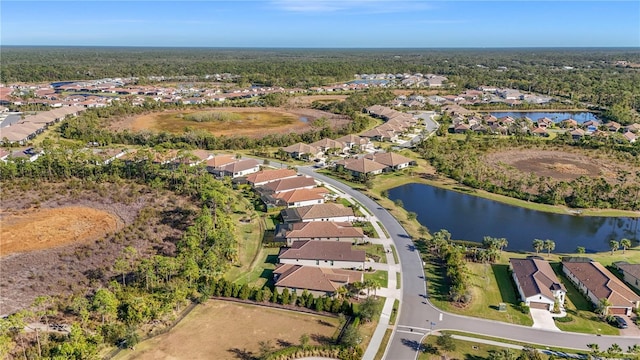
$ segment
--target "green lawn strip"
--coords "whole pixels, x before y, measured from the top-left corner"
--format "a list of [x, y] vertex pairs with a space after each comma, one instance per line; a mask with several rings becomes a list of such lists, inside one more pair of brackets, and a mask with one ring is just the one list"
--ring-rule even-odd
[[358, 201], [354, 199], [352, 199], [355, 204], [358, 205], [359, 209], [360, 210], [365, 212], [370, 215], [372, 215], [372, 214], [369, 210], [369, 209], [364, 206]]
[[396, 248], [395, 247], [394, 245], [391, 245], [391, 247], [395, 263], [398, 264], [400, 263]]
[[[448, 301], [449, 285], [445, 275], [446, 269], [442, 266], [431, 261], [426, 261], [425, 271], [427, 275], [431, 302], [440, 309], [462, 315], [489, 319], [527, 326], [531, 326], [533, 321], [529, 314], [525, 314], [518, 310], [517, 292], [512, 283], [506, 265], [496, 265], [472, 263], [467, 263], [469, 270], [470, 291], [472, 295], [472, 302], [462, 307]], [[498, 307], [501, 302], [507, 303], [507, 312], [498, 312]]]
[[264, 232], [263, 224], [261, 219], [252, 219], [250, 223], [245, 224], [238, 221], [242, 218], [247, 218], [247, 215], [235, 213], [231, 217], [236, 221], [235, 232], [235, 236], [238, 242], [238, 253], [239, 263], [229, 269], [225, 275], [228, 280], [235, 281], [249, 271], [260, 250], [262, 237], [262, 233]]
[[[263, 286], [272, 280], [272, 271], [275, 269], [277, 261], [277, 255], [280, 249], [278, 248], [262, 248], [259, 254], [259, 259], [249, 271], [243, 273], [233, 281], [238, 284], [247, 284], [260, 287]], [[231, 280], [228, 276], [227, 274], [227, 279]]]
[[370, 244], [354, 245], [353, 249], [358, 250], [365, 250], [366, 256], [373, 259], [379, 263], [387, 263], [386, 257], [383, 245], [378, 244], [374, 244], [368, 243]]
[[389, 324], [391, 325], [395, 325], [398, 313], [398, 309], [400, 304], [400, 301], [397, 299], [395, 299], [394, 302], [391, 315], [390, 316]]
[[537, 344], [532, 343], [528, 343], [512, 340], [502, 338], [498, 338], [479, 334], [465, 332], [461, 331], [448, 330], [446, 331], [441, 331], [444, 333], [448, 333], [453, 335], [457, 335], [484, 340], [488, 340], [506, 344], [516, 345], [520, 346], [553, 351], [575, 354], [588, 354], [588, 352], [581, 350], [566, 348], [557, 347], [553, 347]]
[[374, 272], [366, 272], [364, 275], [364, 279], [367, 280], [371, 280], [375, 281], [382, 287], [387, 287], [388, 285], [388, 272], [383, 270], [377, 270]]
[[[489, 359], [492, 352], [500, 351], [505, 348], [499, 346], [484, 344], [456, 339], [452, 339], [455, 349], [452, 351], [445, 351], [439, 348], [437, 344], [438, 336], [427, 336], [422, 343], [423, 350], [418, 353], [417, 360], [440, 360], [444, 358], [451, 359], [465, 359], [474, 360]], [[511, 349], [512, 353], [519, 355], [520, 351]], [[546, 355], [541, 354], [543, 359], [547, 359]]]
[[593, 305], [573, 284], [562, 272], [560, 263], [552, 263], [551, 265], [561, 282], [565, 285], [567, 292], [565, 308], [568, 316], [574, 319], [570, 322], [565, 322], [555, 321], [556, 326], [560, 329], [564, 331], [593, 334], [619, 335], [618, 329], [601, 320], [593, 311]]
[[400, 272], [396, 272], [396, 282], [397, 280], [396, 287], [397, 289], [401, 289], [401, 281], [402, 277]]
[[[377, 221], [377, 223], [384, 233], [387, 238], [390, 238], [390, 236], [386, 229], [380, 221]], [[394, 253], [395, 255], [395, 250]], [[397, 261], [396, 262], [397, 264]]]
[[393, 332], [393, 330], [391, 329], [387, 329], [384, 335], [379, 348], [374, 358], [376, 360], [382, 360], [388, 343]]
[[343, 206], [347, 207], [351, 207], [352, 205], [352, 204], [348, 199], [344, 198], [340, 198], [340, 202]]

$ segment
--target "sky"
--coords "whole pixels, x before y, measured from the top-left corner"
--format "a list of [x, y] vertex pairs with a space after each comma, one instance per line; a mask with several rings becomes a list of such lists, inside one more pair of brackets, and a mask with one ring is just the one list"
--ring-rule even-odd
[[512, 0], [492, 1], [352, 0], [160, 1], [92, 1], [19, 1], [1, 0], [0, 5], [0, 45], [135, 46], [347, 48], [456, 48], [511, 47], [640, 47], [640, 0], [598, 1], [558, 0], [534, 1]]

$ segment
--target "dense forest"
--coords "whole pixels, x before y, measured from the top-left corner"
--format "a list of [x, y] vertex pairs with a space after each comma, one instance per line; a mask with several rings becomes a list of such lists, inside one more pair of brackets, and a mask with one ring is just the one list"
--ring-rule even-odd
[[324, 85], [353, 79], [355, 74], [396, 73], [433, 73], [447, 76], [458, 89], [473, 88], [483, 85], [514, 88], [562, 97], [568, 100], [587, 102], [596, 106], [617, 107], [615, 112], [623, 121], [629, 117], [629, 109], [640, 109], [640, 92], [636, 91], [640, 80], [640, 69], [614, 66], [616, 61], [622, 60], [640, 64], [640, 53], [635, 49], [473, 49], [466, 50], [438, 49], [380, 49], [376, 50], [314, 49], [233, 49], [198, 48], [21, 47], [2, 47], [3, 62], [0, 66], [0, 82], [37, 82], [94, 79], [110, 77], [137, 77], [146, 82], [149, 76], [191, 76], [203, 79], [205, 75], [228, 73], [241, 76], [240, 82], [246, 84], [254, 83], [272, 86], [301, 87]]

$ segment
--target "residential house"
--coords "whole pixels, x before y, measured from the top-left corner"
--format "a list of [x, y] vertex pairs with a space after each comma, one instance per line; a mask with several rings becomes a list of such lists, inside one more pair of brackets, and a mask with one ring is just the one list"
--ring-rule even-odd
[[213, 157], [206, 161], [206, 167], [207, 171], [213, 174], [219, 174], [223, 167], [230, 164], [234, 163], [236, 160], [235, 156], [230, 154], [222, 154]]
[[546, 129], [547, 128], [537, 127], [532, 130], [531, 129], [531, 134], [535, 136], [548, 137], [549, 135], [549, 134]]
[[460, 123], [453, 128], [453, 132], [457, 134], [461, 134], [469, 132], [471, 129], [469, 125], [462, 123]]
[[621, 126], [619, 123], [612, 121], [602, 125], [605, 126], [608, 131], [612, 132], [616, 132], [620, 130]]
[[313, 146], [308, 145], [300, 142], [290, 146], [281, 149], [292, 157], [296, 159], [308, 161], [313, 159], [322, 157], [323, 151]]
[[340, 204], [328, 203], [324, 203], [285, 209], [280, 212], [284, 223], [291, 223], [317, 221], [352, 222], [356, 220], [356, 218], [352, 208]]
[[574, 119], [570, 118], [562, 121], [560, 125], [564, 128], [569, 128], [567, 129], [575, 128], [578, 126], [578, 122]]
[[579, 140], [583, 137], [585, 136], [585, 131], [581, 129], [574, 129], [569, 132], [573, 140]]
[[330, 192], [324, 187], [319, 187], [311, 189], [298, 189], [291, 191], [276, 194], [269, 196], [274, 200], [270, 202], [276, 206], [298, 207], [324, 203], [325, 199], [325, 195]]
[[[554, 123], [552, 120], [546, 117], [545, 117], [538, 119], [536, 122], [537, 126], [543, 128], [552, 127]], [[577, 125], [577, 122], [576, 123]]]
[[624, 138], [631, 143], [634, 143], [637, 139], [637, 135], [630, 131], [628, 131], [623, 134], [623, 136]]
[[280, 180], [284, 179], [293, 178], [298, 176], [296, 170], [290, 169], [277, 169], [273, 170], [264, 170], [251, 174], [247, 176], [247, 182], [254, 187], [261, 186], [271, 182]]
[[400, 170], [409, 166], [415, 162], [411, 159], [396, 153], [392, 152], [386, 152], [384, 153], [376, 153], [367, 155], [363, 158], [367, 159], [372, 160], [380, 164], [385, 165], [387, 170]]
[[354, 177], [373, 175], [381, 174], [387, 166], [372, 160], [364, 158], [360, 158], [358, 159], [347, 159], [341, 160], [336, 163], [336, 167], [338, 170], [341, 166], [345, 169], [350, 171]]
[[351, 223], [331, 222], [324, 222], [314, 221], [310, 222], [287, 224], [279, 224], [276, 230], [275, 237], [276, 241], [285, 241], [287, 246], [291, 246], [294, 241], [308, 240], [331, 241], [339, 241], [358, 244], [365, 242], [365, 236], [361, 228], [355, 227]]
[[630, 315], [633, 309], [640, 307], [640, 296], [630, 289], [620, 280], [602, 265], [587, 258], [570, 258], [562, 260], [562, 265], [563, 271], [566, 275], [587, 297], [597, 308], [601, 299], [607, 299], [611, 305], [607, 311], [611, 314], [617, 314]]
[[363, 281], [363, 272], [359, 271], [325, 268], [298, 265], [288, 264], [281, 264], [273, 271], [275, 288], [281, 293], [285, 288], [293, 293], [300, 294], [305, 290], [317, 297], [326, 296], [332, 297], [337, 293], [338, 289], [351, 283]]
[[640, 132], [640, 123], [635, 123], [629, 125], [624, 128], [626, 132], [629, 132], [636, 133]]
[[631, 286], [640, 291], [640, 264], [632, 264], [625, 262], [617, 262], [613, 264], [620, 272], [623, 276], [624, 281]]
[[359, 152], [365, 151], [368, 149], [372, 149], [373, 145], [369, 139], [352, 134], [335, 139], [338, 141], [345, 144], [348, 149], [353, 149]]
[[294, 241], [291, 247], [282, 247], [277, 259], [280, 264], [292, 264], [306, 266], [311, 266], [329, 268], [338, 268], [363, 270], [365, 266], [366, 256], [365, 250], [353, 250], [351, 244], [344, 242], [336, 242], [314, 241], [307, 240], [305, 241]]
[[510, 266], [513, 272], [513, 277], [521, 299], [528, 306], [532, 308], [548, 310], [553, 310], [556, 303], [561, 307], [563, 306], [566, 294], [566, 288], [559, 281], [549, 263], [545, 260], [534, 258], [519, 259], [510, 258]]
[[398, 140], [398, 135], [394, 131], [384, 130], [377, 127], [360, 134], [363, 137], [368, 138], [379, 141], [390, 141], [392, 142]]
[[318, 149], [324, 153], [338, 154], [349, 151], [349, 148], [345, 144], [339, 141], [327, 138], [323, 138], [323, 139], [309, 144], [309, 145]]
[[254, 159], [243, 159], [223, 166], [220, 172], [220, 176], [228, 176], [234, 178], [245, 176], [250, 174], [258, 172], [260, 169], [260, 165], [258, 161]]
[[272, 192], [276, 194], [287, 192], [299, 189], [311, 189], [316, 187], [317, 185], [315, 181], [312, 177], [304, 176], [298, 176], [294, 177], [290, 177], [269, 182], [261, 186], [261, 191], [268, 191]]

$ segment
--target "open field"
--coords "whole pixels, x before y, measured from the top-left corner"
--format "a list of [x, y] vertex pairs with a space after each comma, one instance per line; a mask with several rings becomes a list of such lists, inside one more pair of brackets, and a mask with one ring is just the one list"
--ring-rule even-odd
[[138, 344], [134, 351], [128, 350], [122, 351], [115, 359], [224, 359], [248, 359], [257, 358], [260, 354], [260, 342], [270, 342], [274, 350], [284, 347], [288, 344], [298, 345], [301, 334], [309, 335], [311, 345], [330, 343], [338, 327], [338, 319], [305, 314], [259, 306], [220, 301], [210, 301], [205, 304], [197, 307], [174, 328], [169, 332]]
[[296, 108], [294, 109], [245, 107], [247, 108], [213, 108], [206, 110], [197, 110], [167, 111], [151, 113], [119, 120], [114, 122], [110, 127], [115, 130], [122, 130], [126, 129], [136, 131], [150, 130], [155, 131], [164, 131], [172, 133], [182, 133], [190, 129], [207, 131], [218, 136], [238, 136], [261, 137], [268, 134], [277, 133], [303, 132], [311, 129], [314, 120], [323, 117], [328, 120], [329, 126], [336, 128], [343, 126], [351, 120], [346, 117], [312, 109]]
[[309, 107], [312, 103], [316, 101], [325, 103], [328, 102], [344, 101], [349, 95], [309, 95], [307, 96], [297, 96], [289, 98], [288, 103], [290, 106], [299, 107]]
[[631, 170], [629, 165], [620, 164], [609, 158], [600, 158], [593, 156], [588, 156], [586, 152], [577, 153], [562, 151], [541, 150], [529, 149], [514, 149], [495, 152], [485, 156], [486, 161], [494, 166], [507, 167], [512, 167], [526, 174], [533, 173], [539, 176], [546, 176], [560, 180], [572, 180], [581, 176], [594, 177], [603, 177], [610, 181], [616, 181], [620, 170]]
[[80, 243], [90, 240], [94, 240], [98, 237], [122, 227], [122, 221], [112, 214], [108, 212], [87, 207], [72, 206], [50, 209], [32, 209], [0, 217], [0, 256], [5, 256], [12, 253], [23, 252], [53, 248], [71, 243]]

